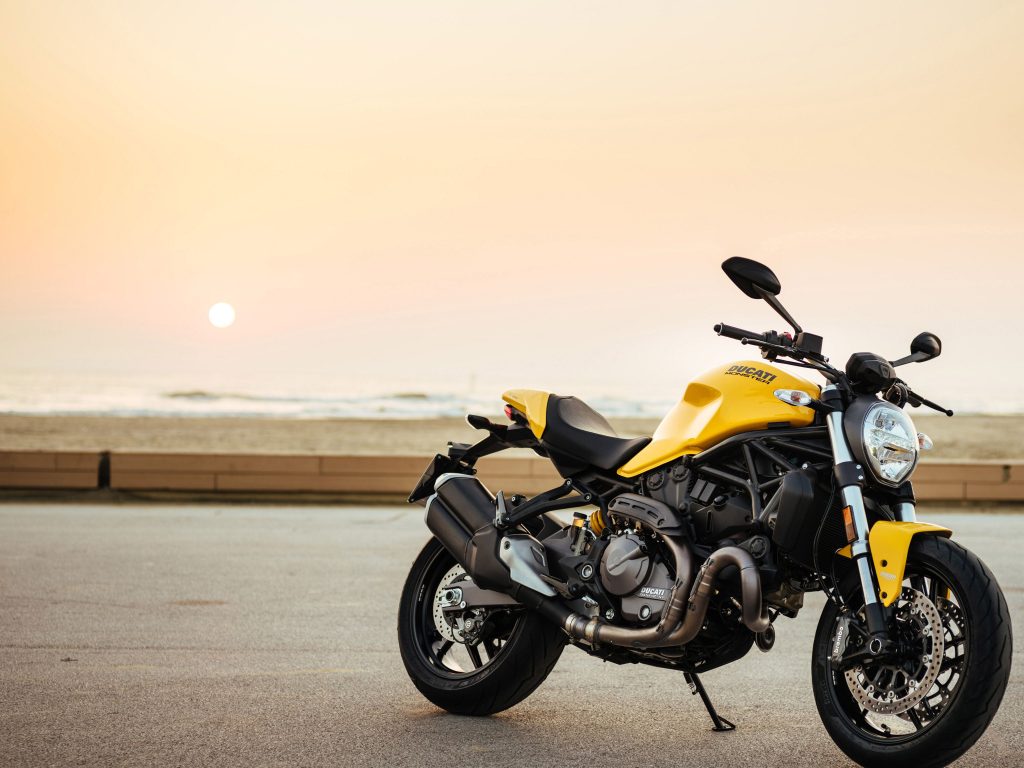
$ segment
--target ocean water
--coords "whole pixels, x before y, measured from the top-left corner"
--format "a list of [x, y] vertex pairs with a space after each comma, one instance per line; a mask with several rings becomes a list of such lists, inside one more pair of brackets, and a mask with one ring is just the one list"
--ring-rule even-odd
[[[422, 419], [464, 416], [469, 412], [493, 416], [502, 413], [501, 386], [469, 383], [461, 387], [427, 387], [401, 382], [342, 379], [325, 375], [257, 376], [242, 378], [213, 378], [182, 375], [177, 376], [0, 372], [0, 413], [32, 415], [75, 415], [196, 417]], [[674, 399], [638, 396], [634, 393], [606, 392], [592, 385], [573, 393], [582, 396], [590, 405], [608, 417], [662, 418], [685, 388], [680, 387]], [[960, 394], [954, 388], [938, 401], [960, 413], [1024, 414], [1024, 391], [1001, 392], [979, 404], [974, 391], [966, 387]], [[928, 413], [927, 408], [912, 412]]]
[[[468, 413], [494, 415], [502, 412], [501, 388], [419, 389], [378, 382], [348, 382], [322, 377], [309, 377], [301, 381], [260, 377], [248, 380], [202, 381], [188, 377], [36, 374], [10, 373], [0, 375], [0, 413], [31, 415], [80, 415], [192, 417], [423, 419], [464, 416]], [[588, 403], [608, 417], [662, 417], [672, 405], [672, 401], [635, 401], [619, 396], [587, 397]]]

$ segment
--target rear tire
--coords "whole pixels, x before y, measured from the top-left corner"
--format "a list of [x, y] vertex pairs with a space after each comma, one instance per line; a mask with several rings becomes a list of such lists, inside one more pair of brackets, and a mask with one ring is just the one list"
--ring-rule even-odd
[[833, 669], [830, 656], [839, 610], [831, 600], [821, 614], [813, 646], [812, 677], [815, 700], [821, 719], [836, 744], [852, 759], [864, 766], [913, 766], [917, 768], [944, 766], [960, 757], [979, 739], [996, 713], [1008, 683], [1012, 654], [1012, 633], [1007, 604], [993, 575], [977, 556], [948, 539], [932, 536], [914, 538], [908, 555], [906, 584], [914, 588], [936, 581], [939, 586], [930, 590], [940, 594], [949, 589], [946, 601], [930, 596], [933, 605], [955, 603], [957, 607], [957, 649], [942, 664], [952, 670], [944, 691], [931, 687], [937, 705], [922, 722], [917, 713], [929, 713], [926, 701], [904, 714], [908, 721], [915, 718], [916, 731], [883, 733], [870, 721], [877, 716], [865, 710], [855, 701], [843, 672]]
[[[398, 620], [398, 636], [401, 655], [406, 669], [416, 688], [430, 701], [442, 709], [459, 715], [486, 716], [508, 709], [526, 698], [543, 682], [556, 663], [567, 640], [562, 631], [537, 615], [522, 608], [498, 618], [503, 629], [487, 644], [495, 653], [475, 651], [474, 660], [484, 662], [478, 668], [465, 671], [449, 669], [437, 655], [436, 646], [444, 647], [445, 643], [432, 618], [434, 598], [443, 578], [458, 564], [436, 539], [431, 539], [414, 562], [401, 595]], [[480, 657], [487, 654], [486, 662]]]

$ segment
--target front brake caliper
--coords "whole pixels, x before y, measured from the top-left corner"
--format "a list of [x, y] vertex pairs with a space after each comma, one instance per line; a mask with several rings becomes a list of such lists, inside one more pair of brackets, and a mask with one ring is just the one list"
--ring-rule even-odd
[[842, 660], [846, 652], [849, 641], [851, 618], [850, 614], [843, 614], [838, 618], [836, 628], [833, 637], [830, 659], [833, 665], [838, 665]]

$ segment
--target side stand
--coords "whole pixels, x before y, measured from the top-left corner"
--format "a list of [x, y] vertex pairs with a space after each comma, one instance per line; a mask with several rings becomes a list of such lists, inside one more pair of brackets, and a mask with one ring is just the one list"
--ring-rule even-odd
[[727, 719], [723, 718], [718, 714], [705, 689], [700, 679], [696, 673], [684, 672], [684, 678], [689, 686], [693, 695], [699, 695], [705, 706], [713, 722], [713, 731], [720, 732], [735, 730], [735, 725]]

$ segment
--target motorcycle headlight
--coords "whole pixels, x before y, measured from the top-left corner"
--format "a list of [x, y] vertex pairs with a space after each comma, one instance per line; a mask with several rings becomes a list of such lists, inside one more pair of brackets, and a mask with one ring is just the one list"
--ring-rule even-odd
[[899, 485], [912, 473], [918, 460], [919, 450], [917, 431], [910, 417], [901, 409], [887, 402], [876, 402], [865, 412], [862, 428], [862, 444], [866, 462], [877, 480], [888, 485]]

